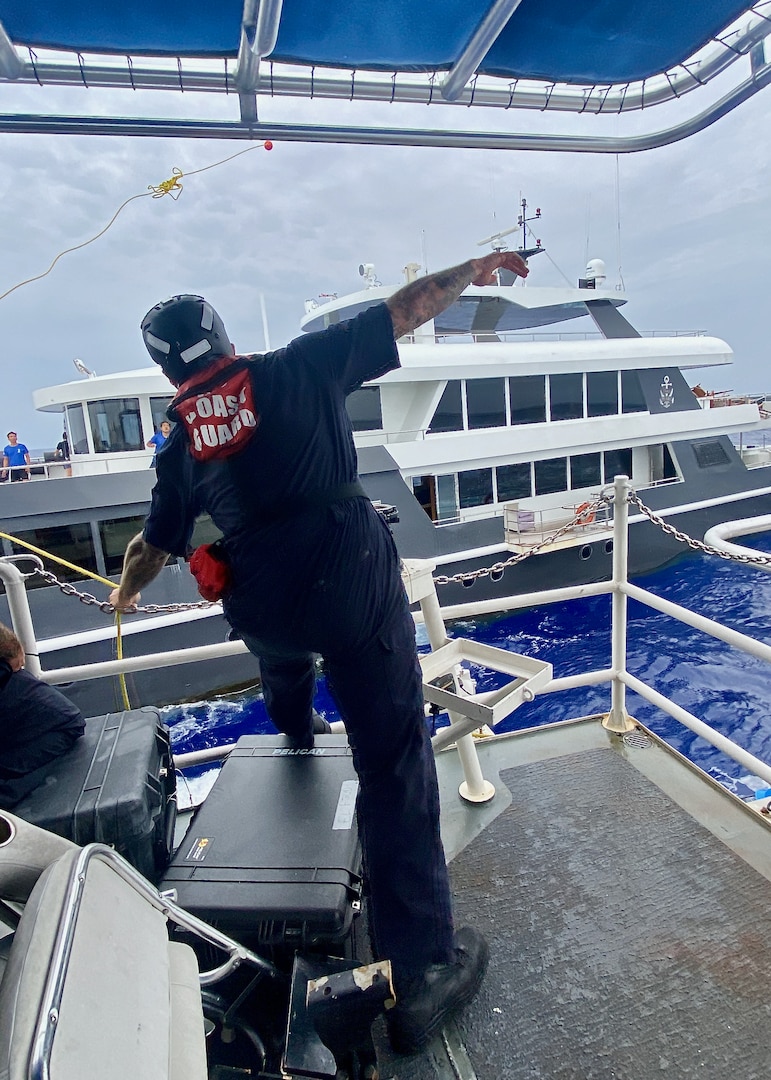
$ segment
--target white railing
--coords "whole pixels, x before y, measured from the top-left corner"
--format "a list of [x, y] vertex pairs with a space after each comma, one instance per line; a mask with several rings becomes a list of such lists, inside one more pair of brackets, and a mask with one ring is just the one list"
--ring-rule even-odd
[[[628, 496], [631, 486], [626, 477], [616, 477], [614, 494], [613, 575], [611, 582], [569, 587], [481, 602], [453, 605], [442, 610], [444, 620], [467, 619], [482, 614], [516, 610], [610, 593], [612, 600], [612, 650], [611, 667], [553, 680], [538, 693], [552, 693], [582, 687], [610, 684], [611, 694], [610, 708], [605, 724], [612, 730], [619, 731], [634, 725], [626, 712], [626, 688], [634, 691], [740, 764], [751, 773], [771, 784], [771, 765], [756, 757], [626, 670], [627, 617], [626, 602], [629, 597], [770, 664], [771, 646], [740, 633], [630, 583], [627, 576], [628, 544]], [[771, 531], [771, 516], [734, 524], [731, 535], [751, 532]]]
[[98, 475], [113, 473], [121, 473], [149, 468], [153, 453], [144, 449], [137, 449], [130, 451], [120, 451], [92, 454], [75, 455], [69, 459], [53, 460], [49, 461], [32, 458], [29, 465], [10, 466], [4, 469], [0, 466], [0, 476], [8, 473], [7, 482], [34, 482], [73, 476]]
[[38, 482], [72, 475], [71, 461], [67, 460], [51, 461], [40, 461], [33, 458], [29, 465], [19, 466], [11, 466], [2, 472], [8, 472], [7, 482]]
[[[628, 496], [632, 486], [626, 477], [617, 477], [614, 486], [613, 578], [608, 582], [570, 587], [444, 608], [430, 602], [418, 619], [435, 620], [432, 635], [439, 642], [444, 621], [495, 611], [507, 611], [604, 594], [612, 595], [612, 652], [610, 669], [592, 670], [572, 676], [552, 680], [537, 692], [550, 693], [581, 687], [610, 684], [610, 707], [604, 724], [616, 732], [634, 726], [626, 711], [626, 689], [630, 689], [710, 743], [771, 786], [771, 766], [721, 734], [626, 669], [627, 620], [626, 605], [629, 597], [771, 665], [771, 646], [657, 596], [627, 581], [628, 537]], [[156, 667], [215, 659], [245, 650], [241, 642], [225, 643], [70, 668], [42, 672], [22, 574], [11, 559], [0, 559], [0, 578], [5, 584], [14, 628], [26, 650], [28, 670], [50, 683], [77, 681]], [[463, 735], [465, 773], [476, 784], [483, 784], [473, 744]], [[176, 759], [177, 766], [194, 764], [224, 756], [233, 748], [228, 746]], [[771, 516], [746, 521], [745, 533], [771, 530]], [[452, 730], [442, 729], [438, 737], [442, 747], [452, 741]], [[425, 562], [425, 573], [432, 575], [435, 563]], [[741, 532], [742, 524], [735, 524], [731, 534]]]
[[[492, 342], [514, 343], [521, 342], [555, 342], [598, 341], [607, 340], [606, 336], [599, 331], [505, 331], [499, 332], [492, 330], [482, 333], [475, 333], [459, 330], [433, 334], [405, 335], [398, 341], [410, 343], [429, 343], [433, 340], [434, 344], [484, 344]], [[708, 335], [706, 330], [652, 330], [638, 331], [642, 338], [660, 338], [699, 337]]]
[[0, 470], [0, 475], [4, 481], [9, 483], [46, 480], [52, 477], [70, 475], [69, 462], [42, 462], [32, 459], [29, 465], [10, 466]]
[[[712, 527], [705, 533], [704, 542], [717, 549], [740, 558], [751, 558], [756, 554], [753, 550], [740, 545], [731, 543], [729, 538], [751, 535], [768, 531], [768, 519], [765, 515], [754, 518], [722, 523]], [[771, 572], [771, 564], [757, 564], [757, 568], [763, 571]]]

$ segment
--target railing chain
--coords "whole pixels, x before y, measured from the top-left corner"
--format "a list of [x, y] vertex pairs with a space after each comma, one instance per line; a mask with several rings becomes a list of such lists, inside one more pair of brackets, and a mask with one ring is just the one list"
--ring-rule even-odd
[[443, 585], [454, 583], [469, 585], [473, 584], [476, 580], [492, 575], [500, 576], [509, 567], [519, 563], [537, 554], [542, 550], [558, 540], [576, 526], [596, 514], [597, 510], [611, 503], [613, 499], [602, 494], [595, 502], [584, 506], [571, 520], [530, 548], [490, 567], [481, 568], [477, 570], [459, 573], [451, 576], [443, 575], [434, 576], [435, 585]]
[[[60, 581], [52, 572], [37, 567], [33, 574], [26, 575], [30, 578], [36, 574], [43, 578], [48, 584], [58, 587], [63, 594], [77, 597], [79, 601], [87, 605], [98, 606], [101, 611], [108, 614], [114, 614], [115, 607], [108, 602], [100, 600], [92, 594], [80, 591], [69, 583]], [[219, 602], [202, 601], [194, 602], [138, 605], [134, 610], [141, 613], [152, 614], [171, 614], [191, 610], [212, 608]]]
[[714, 555], [724, 560], [733, 561], [747, 565], [771, 565], [771, 556], [759, 554], [755, 556], [749, 556], [720, 549], [693, 538], [679, 530], [646, 506], [635, 492], [631, 491], [629, 495], [629, 502], [640, 510], [650, 521], [664, 532], [690, 548], [706, 554]]
[[[471, 585], [477, 580], [495, 574], [502, 574], [505, 569], [538, 554], [583, 521], [591, 514], [596, 514], [598, 509], [611, 506], [613, 502], [613, 494], [609, 491], [578, 513], [566, 524], [530, 548], [492, 566], [448, 576], [440, 575], [433, 577], [436, 585], [456, 584]], [[710, 555], [747, 565], [771, 565], [771, 556], [764, 555], [750, 556], [729, 552], [711, 546], [690, 536], [678, 529], [645, 505], [633, 489], [629, 495], [629, 503], [633, 505], [655, 525], [665, 533], [694, 550]]]
[[[488, 577], [499, 578], [507, 568], [529, 559], [554, 543], [599, 510], [611, 506], [613, 502], [613, 494], [601, 494], [596, 500], [576, 513], [568, 522], [529, 548], [491, 566], [452, 575], [435, 575], [433, 579], [437, 586], [452, 584], [472, 585], [477, 580]], [[771, 565], [771, 556], [759, 554], [752, 556], [729, 552], [711, 546], [690, 536], [678, 529], [645, 505], [633, 489], [629, 494], [629, 502], [662, 531], [693, 550], [745, 565]], [[40, 576], [46, 582], [59, 588], [63, 594], [77, 597], [79, 601], [87, 605], [98, 606], [100, 610], [108, 614], [114, 613], [115, 609], [109, 602], [100, 600], [92, 594], [80, 591], [70, 583], [62, 582], [51, 572], [38, 566], [24, 577]], [[222, 602], [201, 600], [196, 602], [139, 605], [135, 608], [136, 612], [148, 614], [172, 614], [186, 611], [208, 609]]]

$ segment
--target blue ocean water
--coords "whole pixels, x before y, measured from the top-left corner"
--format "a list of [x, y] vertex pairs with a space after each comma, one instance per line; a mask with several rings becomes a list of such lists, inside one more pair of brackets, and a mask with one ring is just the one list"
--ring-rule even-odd
[[[633, 600], [628, 609], [627, 670], [764, 761], [771, 762], [771, 718], [769, 704], [771, 666]], [[610, 597], [604, 596], [551, 605], [499, 617], [457, 621], [447, 628], [452, 636], [470, 638], [552, 663], [557, 678], [610, 666]], [[771, 641], [771, 573], [712, 556], [689, 554], [662, 570], [635, 580], [641, 587], [762, 641]], [[177, 753], [235, 742], [240, 735], [274, 732], [258, 692], [166, 709], [164, 718], [171, 728], [173, 748]], [[687, 729], [637, 695], [627, 693], [627, 711], [728, 788], [746, 799], [767, 785]], [[545, 695], [521, 707], [496, 728], [497, 733], [608, 711], [611, 703], [608, 685]], [[210, 767], [192, 772], [187, 780], [194, 800], [210, 786], [216, 771]], [[331, 721], [338, 717], [323, 676], [318, 682], [316, 708]], [[474, 669], [478, 691], [495, 689], [502, 677]], [[768, 538], [756, 537], [741, 542], [760, 551], [768, 549]], [[421, 649], [428, 650], [419, 627], [418, 639]]]

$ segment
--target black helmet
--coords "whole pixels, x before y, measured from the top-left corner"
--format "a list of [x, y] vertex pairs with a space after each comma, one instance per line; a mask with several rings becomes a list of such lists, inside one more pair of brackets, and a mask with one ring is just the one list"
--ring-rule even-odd
[[142, 320], [141, 329], [145, 344], [153, 360], [159, 364], [169, 379], [179, 386], [195, 371], [217, 357], [230, 354], [232, 349], [227, 332], [219, 315], [203, 297], [192, 295], [177, 295], [154, 306]]

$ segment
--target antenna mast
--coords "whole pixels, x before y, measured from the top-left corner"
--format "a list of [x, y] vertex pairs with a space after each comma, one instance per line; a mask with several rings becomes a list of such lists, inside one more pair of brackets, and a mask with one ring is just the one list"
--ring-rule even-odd
[[[528, 229], [528, 222], [540, 219], [541, 215], [541, 209], [536, 207], [535, 214], [528, 218], [527, 215], [527, 200], [523, 197], [521, 201], [521, 213], [518, 218], [518, 226], [522, 228], [523, 233], [522, 240], [522, 248], [526, 251], [528, 247], [527, 239]], [[535, 240], [536, 247], [540, 249], [541, 245], [540, 239]]]

